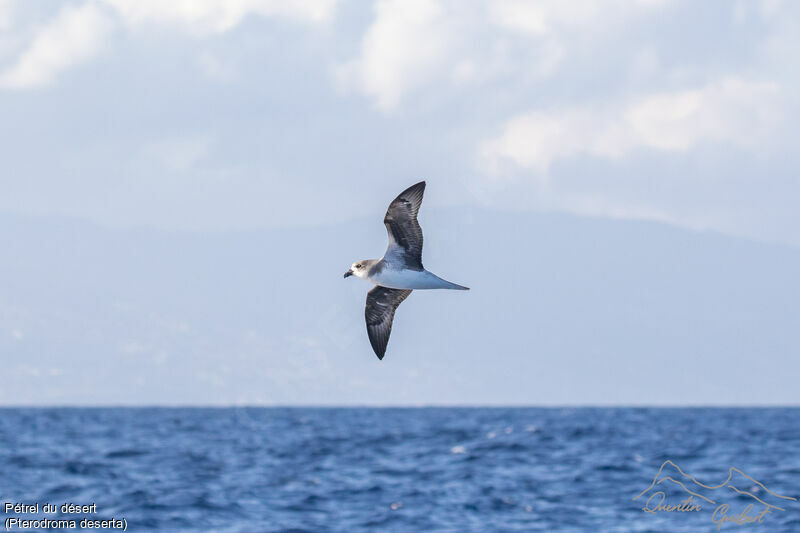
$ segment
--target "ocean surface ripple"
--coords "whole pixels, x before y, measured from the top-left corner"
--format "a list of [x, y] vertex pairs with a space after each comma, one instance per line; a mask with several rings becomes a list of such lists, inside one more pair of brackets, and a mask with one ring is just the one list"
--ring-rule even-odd
[[[97, 518], [126, 518], [130, 531], [331, 532], [680, 531], [718, 531], [707, 509], [700, 513], [644, 513], [642, 500], [631, 499], [649, 486], [662, 463], [669, 459], [702, 481], [714, 484], [723, 481], [730, 467], [737, 467], [776, 492], [800, 497], [800, 408], [693, 408], [689, 409], [609, 408], [7, 408], [0, 410], [0, 502], [97, 504]], [[721, 531], [800, 531], [800, 502], [788, 501], [785, 511], [772, 512], [762, 524], [722, 525]]]

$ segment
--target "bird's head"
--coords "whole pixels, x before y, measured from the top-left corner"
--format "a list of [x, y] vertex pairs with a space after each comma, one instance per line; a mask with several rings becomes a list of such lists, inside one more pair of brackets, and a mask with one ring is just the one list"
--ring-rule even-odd
[[364, 261], [359, 261], [352, 264], [349, 270], [344, 273], [344, 278], [354, 275], [361, 278], [365, 278], [366, 277], [369, 264], [369, 260], [362, 260]]

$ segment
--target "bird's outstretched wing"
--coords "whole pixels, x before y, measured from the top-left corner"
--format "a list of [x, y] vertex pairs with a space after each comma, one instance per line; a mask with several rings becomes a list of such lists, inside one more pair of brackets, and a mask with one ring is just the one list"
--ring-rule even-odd
[[421, 259], [423, 242], [422, 230], [417, 220], [417, 216], [422, 201], [426, 183], [422, 181], [410, 187], [404, 191], [393, 200], [388, 208], [384, 219], [384, 223], [387, 229], [389, 242], [384, 258], [392, 263], [403, 265], [404, 268], [419, 271], [424, 270]]
[[381, 286], [376, 286], [367, 293], [365, 312], [367, 330], [370, 342], [379, 359], [383, 359], [391, 332], [394, 315], [397, 308], [408, 296], [412, 290], [386, 288]]

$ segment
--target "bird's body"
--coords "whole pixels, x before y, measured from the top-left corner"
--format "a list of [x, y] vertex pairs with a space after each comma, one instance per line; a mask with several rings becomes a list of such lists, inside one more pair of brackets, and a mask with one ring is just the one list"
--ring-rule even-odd
[[426, 270], [422, 265], [421, 256], [423, 240], [421, 228], [417, 220], [417, 216], [425, 189], [424, 180], [403, 191], [390, 205], [384, 219], [388, 234], [389, 244], [383, 257], [378, 260], [365, 260], [354, 263], [344, 276], [345, 278], [352, 275], [366, 280], [376, 285], [368, 294], [365, 312], [368, 334], [372, 346], [379, 359], [383, 358], [391, 331], [394, 314], [399, 305], [413, 290], [440, 289], [469, 290], [468, 288], [445, 280]]
[[377, 260], [365, 260], [358, 263], [366, 264], [366, 268], [358, 269], [352, 274], [372, 283], [386, 288], [419, 290], [434, 289], [445, 289], [468, 290], [468, 288], [445, 280], [426, 270], [415, 270], [401, 267], [383, 259]]
[[368, 280], [378, 285], [389, 288], [398, 289], [411, 289], [415, 290], [440, 289], [468, 290], [468, 288], [445, 280], [426, 270], [419, 271], [407, 270], [398, 270], [390, 268], [385, 268]]

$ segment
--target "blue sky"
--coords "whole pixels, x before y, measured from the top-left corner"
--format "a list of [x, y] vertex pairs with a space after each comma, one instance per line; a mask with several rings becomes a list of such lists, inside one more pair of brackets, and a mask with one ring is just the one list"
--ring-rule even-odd
[[[0, 362], [7, 378], [0, 404], [320, 404], [375, 405], [464, 404], [797, 404], [800, 357], [799, 211], [800, 2], [627, 0], [553, 2], [408, 0], [290, 2], [271, 0], [114, 0], [43, 2], [0, 0]], [[354, 260], [379, 256], [387, 246], [382, 217], [393, 196], [423, 178], [429, 183], [420, 217], [425, 233], [424, 265], [443, 277], [471, 287], [471, 292], [417, 291], [399, 308], [385, 360], [376, 360], [364, 331], [365, 282], [341, 276]]]
[[437, 182], [446, 193], [429, 199], [430, 206], [460, 205], [519, 211], [552, 211], [658, 221], [766, 241], [799, 244], [798, 99], [800, 92], [800, 5], [788, 2], [573, 1], [569, 2], [382, 0], [376, 2], [240, 0], [193, 2], [134, 0], [39, 2], [0, 0], [0, 141], [4, 170], [0, 178], [0, 210], [28, 214], [64, 214], [112, 226], [207, 230], [323, 225], [372, 213], [374, 200], [423, 178]]

